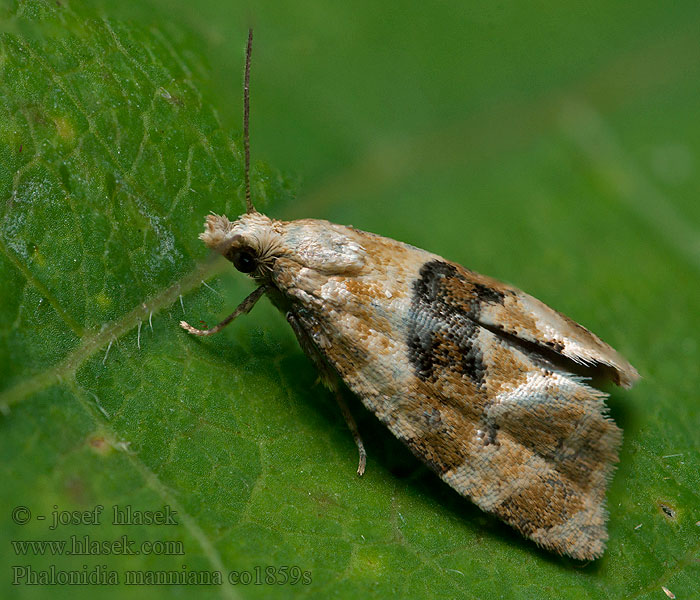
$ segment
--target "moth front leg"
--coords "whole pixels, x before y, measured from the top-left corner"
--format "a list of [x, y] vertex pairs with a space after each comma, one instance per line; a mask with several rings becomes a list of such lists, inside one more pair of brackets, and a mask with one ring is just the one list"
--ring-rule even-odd
[[312, 360], [318, 369], [321, 380], [325, 386], [332, 390], [339, 407], [358, 449], [359, 459], [357, 472], [358, 476], [363, 476], [366, 466], [366, 451], [356, 423], [343, 397], [339, 377], [325, 359], [318, 349], [311, 336], [307, 331], [298, 316], [292, 311], [288, 311], [286, 316], [303, 350]]
[[203, 336], [208, 336], [219, 332], [236, 318], [242, 314], [250, 312], [254, 305], [267, 290], [267, 285], [261, 285], [242, 301], [240, 305], [229, 316], [213, 327], [209, 329], [202, 330], [195, 328], [184, 321], [180, 321], [180, 326], [192, 335]]

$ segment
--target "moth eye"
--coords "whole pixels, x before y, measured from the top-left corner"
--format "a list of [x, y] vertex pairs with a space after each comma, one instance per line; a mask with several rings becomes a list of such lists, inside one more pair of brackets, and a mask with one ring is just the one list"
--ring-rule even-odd
[[235, 268], [241, 272], [246, 273], [251, 273], [256, 269], [257, 265], [256, 257], [249, 251], [245, 250], [236, 250], [228, 257], [233, 263]]

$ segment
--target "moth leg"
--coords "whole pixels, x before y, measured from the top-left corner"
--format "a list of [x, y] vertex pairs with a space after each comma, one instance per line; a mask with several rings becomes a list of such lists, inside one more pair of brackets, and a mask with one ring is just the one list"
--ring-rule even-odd
[[359, 460], [357, 472], [358, 476], [362, 476], [364, 474], [366, 465], [366, 451], [356, 423], [344, 399], [340, 389], [337, 385], [334, 390], [336, 399], [347, 425], [351, 432], [359, 452]]
[[357, 472], [358, 476], [362, 476], [365, 472], [366, 462], [366, 451], [355, 421], [343, 397], [338, 376], [331, 366], [330, 366], [314, 343], [311, 337], [302, 323], [299, 315], [290, 310], [286, 316], [303, 350], [312, 360], [318, 369], [321, 380], [325, 386], [333, 391], [337, 402], [358, 449], [359, 455], [359, 460]]
[[180, 326], [192, 335], [205, 336], [212, 335], [220, 331], [232, 321], [240, 315], [249, 312], [267, 289], [266, 285], [261, 285], [242, 301], [238, 307], [232, 313], [219, 323], [210, 329], [202, 330], [193, 327], [184, 321], [180, 321]]

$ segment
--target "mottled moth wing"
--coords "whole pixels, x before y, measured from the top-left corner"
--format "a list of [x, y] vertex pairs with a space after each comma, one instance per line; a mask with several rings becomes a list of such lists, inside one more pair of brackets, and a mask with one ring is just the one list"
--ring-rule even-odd
[[304, 349], [315, 348], [377, 417], [422, 460], [453, 488], [547, 549], [583, 560], [601, 556], [607, 540], [605, 494], [621, 440], [621, 431], [606, 414], [603, 392], [591, 387], [568, 366], [609, 366], [608, 377], [629, 385], [637, 376], [635, 370], [610, 347], [582, 327], [524, 293], [415, 248], [352, 229], [352, 234], [368, 253], [362, 272], [303, 284], [304, 292], [289, 313]]

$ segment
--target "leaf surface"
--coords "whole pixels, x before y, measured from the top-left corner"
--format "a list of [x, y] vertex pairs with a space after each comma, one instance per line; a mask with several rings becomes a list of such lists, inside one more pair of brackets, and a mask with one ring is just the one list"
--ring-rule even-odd
[[[351, 398], [370, 457], [365, 478], [355, 477], [356, 449], [339, 412], [283, 320], [266, 301], [211, 340], [190, 339], [177, 325], [181, 319], [212, 325], [231, 311], [253, 286], [224, 262], [210, 259], [197, 236], [209, 210], [234, 217], [242, 208], [240, 92], [248, 8], [209, 0], [194, 10], [185, 3], [144, 2], [130, 7], [33, 1], [0, 6], [0, 405], [6, 410], [0, 421], [3, 587], [14, 597], [93, 597], [96, 586], [26, 585], [33, 573], [96, 573], [104, 597], [285, 598], [289, 597], [662, 598], [662, 585], [681, 598], [691, 598], [700, 577], [700, 479], [697, 387], [699, 370], [697, 291], [700, 278], [700, 125], [696, 117], [700, 72], [695, 33], [700, 20], [696, 3], [644, 3], [628, 9], [602, 2], [586, 9], [549, 3], [546, 20], [515, 3], [460, 8], [432, 2], [409, 4], [399, 13], [387, 6], [299, 5], [256, 7], [253, 83], [253, 153], [286, 173], [256, 162], [252, 185], [257, 206], [275, 217], [325, 217], [408, 242], [515, 284], [588, 326], [628, 357], [645, 379], [631, 392], [611, 391], [610, 412], [626, 432], [621, 461], [609, 492], [610, 542], [604, 558], [586, 566], [541, 551], [443, 485]], [[86, 539], [104, 542], [132, 539], [141, 554], [68, 554], [68, 548], [18, 547], [26, 539], [78, 544]], [[195, 578], [221, 571], [221, 585], [107, 585], [112, 571], [123, 581], [157, 572]], [[113, 524], [114, 506], [141, 511], [175, 510], [177, 525]], [[171, 542], [156, 553], [146, 553], [143, 542]], [[51, 529], [54, 509], [70, 522]], [[312, 583], [290, 583], [308, 570]]]

